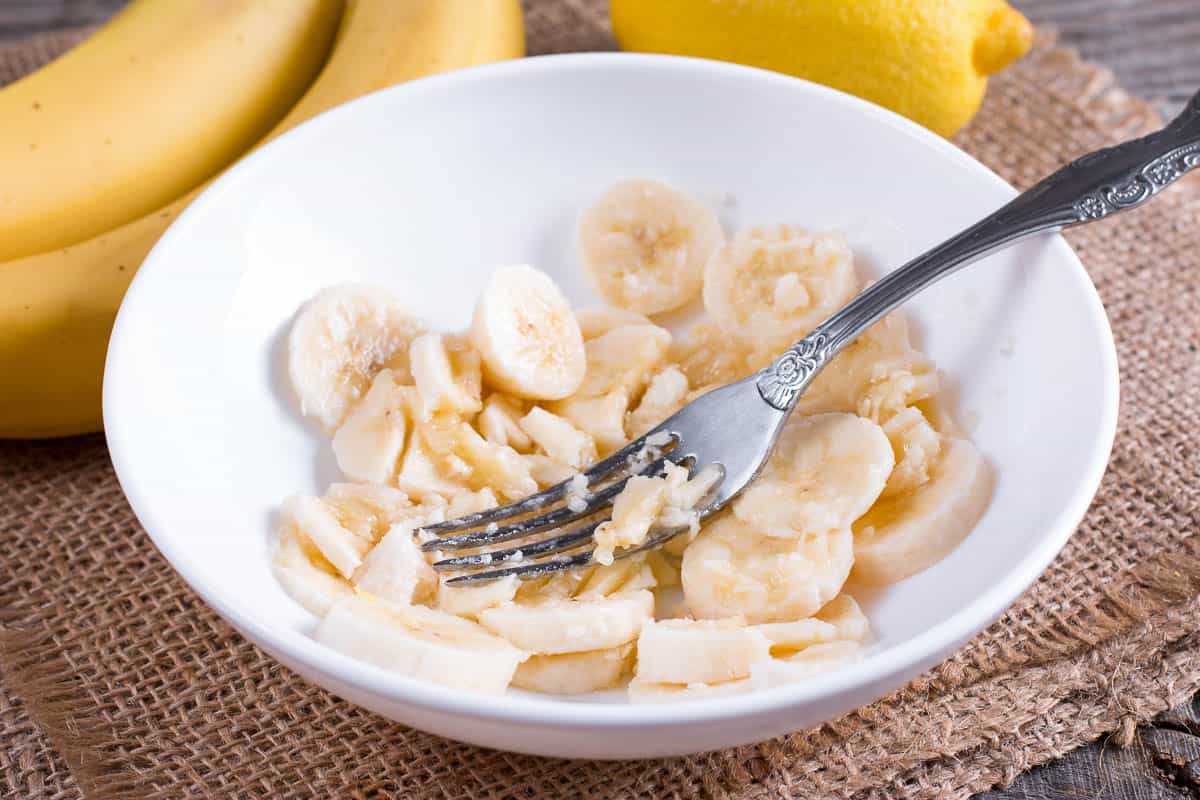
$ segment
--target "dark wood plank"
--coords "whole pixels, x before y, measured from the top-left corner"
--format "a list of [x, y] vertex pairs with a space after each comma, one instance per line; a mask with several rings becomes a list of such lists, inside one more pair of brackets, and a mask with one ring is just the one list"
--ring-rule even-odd
[[1079, 749], [1052, 763], [1033, 769], [1019, 777], [1008, 789], [975, 796], [975, 800], [1158, 800], [1197, 800], [1200, 796], [1200, 699], [1165, 714], [1138, 730], [1131, 745], [1120, 748], [1108, 739]]
[[1158, 101], [1159, 109], [1168, 115], [1175, 113], [1200, 86], [1200, 0], [1009, 0], [1037, 24], [1057, 28], [1062, 41], [1078, 48], [1085, 58], [1107, 65], [1130, 92]]

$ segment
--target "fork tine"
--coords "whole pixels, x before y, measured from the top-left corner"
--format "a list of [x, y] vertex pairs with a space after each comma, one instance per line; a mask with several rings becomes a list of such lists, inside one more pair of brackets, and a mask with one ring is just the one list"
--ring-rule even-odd
[[590, 550], [574, 556], [555, 555], [543, 560], [527, 564], [455, 577], [446, 581], [446, 585], [460, 585], [486, 582], [514, 575], [523, 581], [562, 571], [572, 569], [589, 564], [593, 558]]
[[[420, 545], [424, 551], [466, 549], [506, 541], [552, 528], [562, 526], [596, 513], [609, 505], [611, 500], [623, 489], [632, 474], [600, 488], [587, 496], [585, 509], [576, 511], [566, 506], [557, 508], [545, 514], [520, 520], [510, 525], [431, 540]], [[638, 474], [657, 476], [663, 472], [669, 457], [664, 456], [652, 463], [646, 471]], [[422, 530], [436, 534], [439, 526], [431, 526]]]
[[[566, 556], [559, 554], [519, 566], [510, 567], [458, 576], [446, 581], [447, 585], [460, 585], [486, 582], [514, 575], [523, 581], [592, 564], [593, 551], [589, 550], [574, 556]], [[661, 529], [651, 535], [641, 544], [636, 547], [619, 550], [614, 553], [614, 560], [625, 558], [659, 546], [689, 529], [689, 525]]]
[[[429, 526], [422, 530], [438, 535], [502, 522], [509, 519], [537, 511], [563, 498], [571, 481], [569, 479], [540, 492], [506, 505]], [[659, 434], [666, 437], [661, 443], [649, 446], [647, 440], [657, 434], [653, 431], [648, 434], [638, 438], [593, 465], [582, 473], [589, 485], [628, 463], [642, 448], [648, 446], [665, 447], [676, 442], [678, 437], [671, 434]]]
[[525, 545], [487, 553], [483, 553], [441, 560], [433, 563], [433, 568], [437, 570], [467, 570], [510, 561], [520, 563], [528, 559], [556, 553], [586, 544], [592, 540], [596, 528], [611, 517], [604, 517], [552, 538]]

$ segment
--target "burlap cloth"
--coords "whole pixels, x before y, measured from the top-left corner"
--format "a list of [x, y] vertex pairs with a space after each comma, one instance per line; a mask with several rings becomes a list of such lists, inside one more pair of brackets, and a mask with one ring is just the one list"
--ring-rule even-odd
[[[754, 746], [685, 759], [614, 763], [564, 762], [487, 751], [420, 733], [364, 712], [300, 680], [226, 626], [178, 579], [137, 525], [114, 479], [102, 437], [0, 445], [0, 521], [4, 554], [0, 570], [0, 787], [6, 796], [27, 798], [124, 797], [676, 797], [710, 794], [741, 797], [954, 798], [1008, 782], [1023, 770], [1113, 731], [1126, 741], [1136, 723], [1184, 700], [1200, 686], [1200, 564], [1194, 542], [1200, 510], [1200, 363], [1198, 345], [1200, 241], [1194, 187], [1183, 184], [1143, 210], [1080, 230], [1069, 237], [1101, 291], [1117, 337], [1124, 396], [1112, 464], [1086, 520], [1048, 572], [1002, 619], [952, 658], [902, 691], [818, 729]], [[1117, 89], [1108, 74], [1046, 44], [993, 83], [983, 110], [958, 143], [1009, 180], [1022, 187], [1072, 157], [1154, 124], [1148, 107]], [[601, 0], [528, 0], [531, 53], [610, 47]], [[31, 69], [77, 39], [77, 33], [41, 38], [0, 49], [0, 84]]]

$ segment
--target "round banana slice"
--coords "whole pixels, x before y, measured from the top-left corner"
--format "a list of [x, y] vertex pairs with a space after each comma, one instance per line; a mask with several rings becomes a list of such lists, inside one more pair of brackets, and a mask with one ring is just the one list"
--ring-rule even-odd
[[565, 398], [576, 391], [582, 383], [587, 364], [582, 335], [565, 297], [549, 276], [527, 265], [500, 268], [492, 275], [475, 308], [470, 336], [472, 344], [482, 356], [485, 379], [494, 388], [529, 399], [554, 400]]
[[965, 439], [948, 439], [942, 442], [942, 451], [927, 481], [913, 491], [881, 500], [854, 524], [854, 568], [856, 579], [866, 584], [890, 584], [906, 578], [941, 560], [963, 540], [981, 517], [991, 497], [992, 471], [973, 445]]
[[762, 475], [735, 500], [732, 506], [734, 515], [768, 537], [791, 538], [837, 529], [846, 529], [869, 509], [879, 496], [894, 466], [893, 447], [878, 424], [851, 414], [824, 414], [811, 417], [795, 417], [787, 424]]
[[476, 623], [444, 612], [420, 606], [395, 605], [369, 595], [357, 595], [335, 605], [316, 628], [313, 636], [317, 641], [354, 658], [406, 675], [458, 688], [497, 694], [506, 689], [518, 665], [527, 655], [503, 639], [489, 633]]
[[709, 260], [704, 272], [703, 304], [728, 334], [771, 347], [787, 346], [810, 331], [853, 296], [859, 288], [851, 253], [842, 238], [829, 234], [811, 233], [798, 226], [777, 224], [745, 227]]
[[520, 665], [513, 677], [512, 685], [524, 689], [552, 694], [583, 694], [618, 687], [632, 671], [634, 650], [633, 642], [613, 648], [553, 655], [534, 655]]
[[751, 624], [795, 620], [813, 615], [839, 592], [849, 574], [854, 559], [852, 535], [849, 529], [826, 531], [796, 539], [769, 538], [731, 514], [723, 514], [705, 527], [684, 553], [681, 574], [685, 602], [697, 618], [714, 619], [742, 615]]
[[579, 248], [582, 261], [597, 291], [612, 305], [644, 314], [654, 314], [683, 306], [700, 292], [705, 263], [722, 242], [723, 233], [715, 212], [688, 196], [655, 180], [635, 179], [620, 182], [608, 189], [581, 217], [579, 227]]
[[290, 381], [299, 398], [302, 415], [315, 417], [328, 431], [333, 431], [342, 421], [351, 406], [367, 389], [375, 375], [384, 367], [391, 368], [401, 382], [409, 380], [408, 346], [411, 340], [426, 330], [425, 324], [407, 312], [385, 288], [347, 283], [321, 291], [302, 308], [292, 325], [288, 340], [288, 365]]
[[881, 423], [905, 408], [931, 398], [937, 393], [939, 382], [933, 362], [912, 347], [907, 322], [903, 316], [894, 312], [871, 327], [832, 360], [800, 397], [795, 413], [806, 415], [835, 411], [855, 413]]

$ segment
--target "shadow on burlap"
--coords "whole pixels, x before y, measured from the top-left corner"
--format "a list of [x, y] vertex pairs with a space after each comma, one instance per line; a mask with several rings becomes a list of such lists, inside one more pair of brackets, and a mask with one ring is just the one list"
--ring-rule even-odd
[[[1194, 421], [1200, 408], [1200, 269], [1200, 240], [1194, 186], [1180, 186], [1143, 210], [1080, 230], [1069, 237], [1099, 288], [1116, 333], [1123, 376], [1120, 428], [1108, 475], [1083, 524], [1045, 575], [999, 621], [952, 658], [899, 692], [817, 729], [757, 745], [690, 758], [618, 763], [564, 762], [487, 751], [407, 729], [349, 705], [299, 679], [228, 628], [179, 580], [141, 532], [115, 482], [101, 437], [0, 445], [0, 525], [4, 567], [0, 573], [0, 792], [27, 798], [240, 797], [682, 797], [703, 794], [740, 797], [956, 798], [1011, 781], [1019, 772], [1110, 732], [1127, 741], [1134, 725], [1187, 698], [1200, 684], [1200, 558], [1193, 540], [1200, 514], [1200, 434]], [[1155, 124], [1148, 107], [1117, 89], [1108, 74], [1046, 44], [994, 82], [983, 110], [957, 142], [1007, 179], [1024, 187], [1069, 158]], [[612, 48], [600, 0], [527, 0], [530, 52]], [[68, 33], [0, 49], [0, 84], [30, 70], [79, 38]]]

